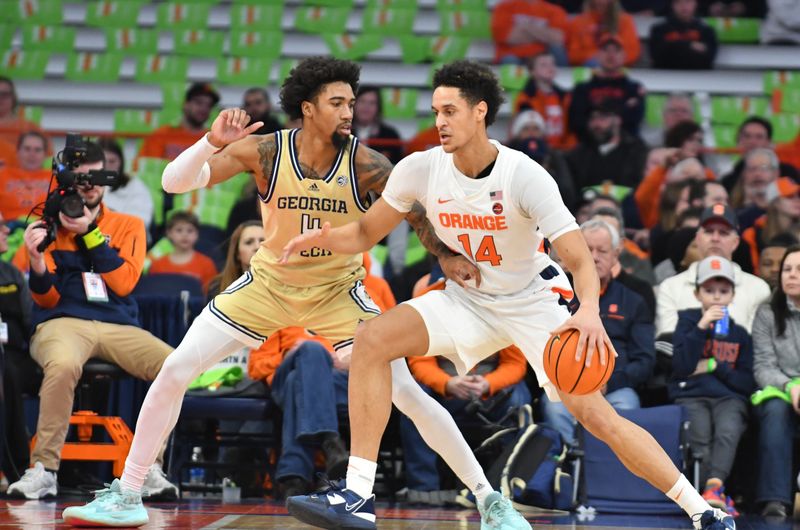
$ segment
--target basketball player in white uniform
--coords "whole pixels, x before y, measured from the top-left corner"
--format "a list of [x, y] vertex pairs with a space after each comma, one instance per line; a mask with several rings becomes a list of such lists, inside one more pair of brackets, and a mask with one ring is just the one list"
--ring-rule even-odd
[[[515, 343], [524, 353], [549, 397], [562, 400], [570, 412], [595, 436], [607, 442], [627, 468], [665, 493], [690, 514], [696, 528], [720, 530], [736, 528], [732, 518], [708, 505], [647, 432], [618, 415], [599, 392], [579, 397], [558, 391], [548, 380], [542, 368], [542, 353], [551, 332], [575, 327], [582, 333], [575, 362], [604, 363], [615, 353], [598, 315], [599, 282], [589, 250], [572, 215], [564, 205], [554, 181], [544, 169], [528, 157], [488, 139], [486, 127], [492, 123], [503, 98], [495, 76], [486, 65], [461, 61], [442, 67], [434, 76], [433, 108], [442, 146], [407, 157], [394, 168], [380, 200], [357, 222], [331, 229], [329, 225], [294, 238], [285, 249], [283, 260], [292, 253], [314, 247], [325, 248], [335, 253], [355, 253], [372, 247], [404, 218], [416, 200], [422, 203], [439, 239], [476, 264], [480, 276], [462, 275], [456, 283], [449, 281], [445, 290], [429, 292], [359, 326], [353, 350], [349, 396], [351, 435], [351, 456], [345, 485], [319, 494], [288, 498], [289, 512], [302, 521], [325, 528], [366, 528], [358, 520], [372, 492], [378, 446], [390, 413], [392, 388], [390, 362], [403, 356], [444, 355], [463, 373], [498, 349]], [[534, 252], [546, 236], [573, 274], [580, 307], [572, 317], [559, 299], [573, 294], [563, 272], [545, 253]]]

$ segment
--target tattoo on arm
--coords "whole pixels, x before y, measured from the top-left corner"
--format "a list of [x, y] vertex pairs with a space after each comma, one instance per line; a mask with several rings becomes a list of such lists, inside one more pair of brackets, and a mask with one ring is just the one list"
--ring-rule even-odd
[[259, 162], [263, 177], [265, 180], [269, 180], [272, 174], [275, 160], [277, 146], [273, 136], [270, 135], [258, 144]]
[[406, 219], [414, 229], [423, 245], [429, 252], [437, 257], [444, 257], [453, 256], [454, 254], [438, 237], [435, 233], [432, 225], [426, 216], [426, 210], [419, 202], [415, 202], [410, 212], [407, 214]]
[[356, 169], [359, 180], [359, 187], [362, 193], [373, 191], [377, 193], [382, 193], [393, 167], [392, 163], [383, 155], [367, 147], [362, 145], [358, 153], [364, 153], [364, 156], [357, 156], [357, 160]]

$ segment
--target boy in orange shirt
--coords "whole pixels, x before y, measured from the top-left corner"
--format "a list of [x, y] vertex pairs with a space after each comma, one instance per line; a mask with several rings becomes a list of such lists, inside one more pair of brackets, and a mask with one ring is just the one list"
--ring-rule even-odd
[[199, 220], [193, 213], [180, 211], [174, 213], [166, 223], [166, 236], [174, 246], [174, 250], [168, 254], [153, 261], [149, 270], [149, 274], [181, 274], [193, 277], [200, 281], [205, 291], [210, 281], [217, 275], [217, 269], [213, 261], [203, 254], [194, 250], [199, 234]]

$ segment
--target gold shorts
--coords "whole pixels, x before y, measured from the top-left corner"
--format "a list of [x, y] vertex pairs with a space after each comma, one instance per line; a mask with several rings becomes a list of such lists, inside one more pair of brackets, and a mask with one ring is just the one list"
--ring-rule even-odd
[[214, 317], [210, 321], [216, 323], [218, 328], [251, 347], [256, 348], [273, 332], [287, 327], [298, 326], [328, 339], [337, 350], [350, 347], [358, 323], [378, 316], [381, 310], [369, 296], [362, 282], [365, 270], [361, 267], [345, 278], [334, 283], [310, 287], [293, 287], [280, 282], [259, 267], [253, 267], [212, 300], [204, 310]]

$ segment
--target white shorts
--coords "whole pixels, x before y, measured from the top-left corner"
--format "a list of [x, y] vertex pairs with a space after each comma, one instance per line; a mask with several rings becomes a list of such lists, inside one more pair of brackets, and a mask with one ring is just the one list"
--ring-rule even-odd
[[[414, 308], [422, 317], [426, 326], [429, 338], [428, 356], [442, 355], [452, 361], [459, 374], [465, 374], [483, 359], [512, 344], [521, 350], [534, 370], [538, 381], [551, 400], [560, 401], [555, 388], [550, 382], [543, 369], [543, 353], [551, 332], [570, 317], [570, 313], [562, 299], [572, 299], [572, 288], [564, 272], [555, 264], [544, 273], [520, 291], [507, 295], [491, 295], [472, 290], [466, 290], [449, 280], [445, 289], [431, 291], [420, 297], [403, 302]], [[544, 279], [554, 272], [558, 272], [553, 278]]]

